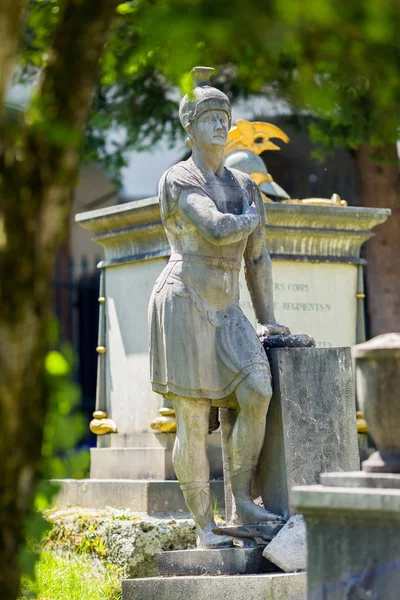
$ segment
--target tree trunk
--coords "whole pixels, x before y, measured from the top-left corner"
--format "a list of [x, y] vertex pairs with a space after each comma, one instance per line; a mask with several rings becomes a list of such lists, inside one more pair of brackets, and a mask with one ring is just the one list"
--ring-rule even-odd
[[374, 148], [367, 145], [361, 145], [356, 152], [356, 162], [363, 206], [368, 207], [391, 209], [392, 214], [384, 224], [377, 227], [375, 237], [366, 243], [366, 250], [367, 266], [366, 271], [367, 291], [367, 304], [369, 319], [369, 337], [388, 332], [395, 331], [400, 332], [400, 189], [399, 163], [396, 146]]
[[1, 177], [0, 240], [1, 309], [0, 314], [0, 457], [1, 467], [0, 502], [0, 600], [14, 600], [19, 596], [20, 576], [18, 552], [24, 542], [24, 523], [31, 509], [34, 485], [38, 477], [46, 403], [44, 359], [46, 355], [51, 275], [56, 248], [67, 231], [71, 192], [75, 182], [79, 163], [79, 152], [99, 71], [99, 62], [119, 0], [65, 0], [53, 43], [48, 65], [44, 71], [39, 89], [25, 123], [17, 133], [4, 124], [0, 150]]

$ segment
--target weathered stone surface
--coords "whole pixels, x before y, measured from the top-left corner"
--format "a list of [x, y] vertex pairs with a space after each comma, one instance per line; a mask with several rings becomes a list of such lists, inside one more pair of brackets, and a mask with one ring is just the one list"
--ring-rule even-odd
[[400, 489], [375, 489], [343, 487], [332, 487], [317, 485], [314, 486], [299, 486], [293, 489], [292, 494], [293, 505], [305, 516], [311, 511], [325, 511], [327, 515], [333, 512], [344, 517], [348, 512], [352, 517], [374, 521], [378, 518], [395, 520], [400, 510]]
[[162, 552], [158, 557], [158, 572], [159, 576], [226, 575], [264, 573], [278, 570], [266, 559], [262, 556], [263, 547], [255, 547], [253, 548], [236, 548], [202, 549]]
[[302, 515], [293, 515], [276, 536], [265, 548], [263, 552], [263, 556], [284, 571], [289, 572], [303, 571], [306, 569], [307, 559], [306, 527]]
[[275, 335], [264, 338], [261, 339], [265, 350], [276, 348], [294, 348], [311, 347], [315, 347], [315, 342], [313, 338], [309, 335], [305, 334], [292, 334], [290, 335]]
[[158, 519], [126, 510], [106, 509], [108, 510], [71, 509], [54, 511], [47, 515], [53, 526], [47, 540], [47, 545], [56, 549], [88, 553], [94, 557], [100, 558], [121, 568], [124, 577], [149, 577], [157, 575], [157, 558], [158, 554], [167, 550], [183, 550], [195, 547], [195, 529], [192, 521], [188, 519]]
[[349, 599], [398, 600], [400, 587], [400, 562], [399, 549], [400, 527], [400, 489], [375, 489], [340, 487], [310, 486], [296, 488], [293, 492], [293, 503], [304, 516], [307, 524], [308, 556], [308, 600], [338, 600]]
[[[91, 478], [98, 479], [177, 480], [172, 465], [172, 453], [175, 440], [175, 434], [169, 433], [141, 432], [128, 434], [111, 434], [98, 437], [97, 448], [91, 448]], [[206, 440], [207, 450], [210, 466], [210, 474], [212, 479], [221, 479], [223, 474], [222, 462], [221, 439], [220, 433], [217, 432], [207, 436]]]
[[91, 448], [91, 458], [90, 477], [96, 479], [125, 479], [140, 480], [153, 479], [160, 480], [164, 479], [168, 480], [175, 479], [171, 458], [167, 454], [163, 448]]
[[257, 492], [261, 494], [266, 509], [287, 516], [292, 512], [290, 505], [290, 489], [295, 485], [318, 484], [320, 473], [326, 471], [351, 471], [359, 469], [359, 461], [355, 409], [355, 401], [350, 348], [289, 348], [268, 351], [272, 367], [274, 392], [268, 413], [265, 441], [259, 463]]
[[122, 582], [122, 600], [237, 600], [306, 600], [307, 596], [306, 589], [306, 579], [304, 574], [276, 574], [268, 575], [259, 575], [217, 576], [157, 578], [148, 579], [126, 580]]
[[[140, 481], [116, 479], [87, 479], [81, 480], [63, 479], [54, 481], [61, 487], [54, 503], [58, 508], [71, 507], [79, 507], [99, 509], [110, 507], [118, 509], [128, 509], [149, 514], [186, 515], [188, 511], [178, 481]], [[218, 514], [222, 515], [224, 510], [224, 492], [223, 481], [211, 481], [211, 487], [213, 502]]]
[[368, 473], [361, 471], [354, 471], [356, 472], [340, 473], [323, 473], [320, 478], [322, 486], [325, 486], [359, 488], [357, 487], [368, 488], [382, 488], [386, 489], [391, 488], [400, 488], [400, 474], [382, 473]]

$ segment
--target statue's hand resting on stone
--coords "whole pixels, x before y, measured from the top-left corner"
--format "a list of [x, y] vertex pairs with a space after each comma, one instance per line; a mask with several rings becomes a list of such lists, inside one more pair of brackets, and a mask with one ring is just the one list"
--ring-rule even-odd
[[257, 329], [257, 333], [258, 337], [262, 340], [274, 335], [291, 335], [289, 328], [274, 321], [270, 321], [263, 324], [258, 324]]

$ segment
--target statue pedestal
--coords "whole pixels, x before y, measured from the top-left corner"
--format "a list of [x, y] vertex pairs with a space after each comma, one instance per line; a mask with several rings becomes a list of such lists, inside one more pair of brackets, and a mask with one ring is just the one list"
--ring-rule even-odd
[[296, 349], [277, 349], [268, 351], [271, 365], [274, 391], [267, 418], [265, 442], [260, 458], [257, 476], [257, 491], [261, 496], [266, 509], [281, 514], [286, 518], [292, 514], [290, 492], [293, 485], [309, 485], [319, 483], [319, 473], [334, 471], [354, 471], [360, 468], [358, 447], [352, 362], [350, 348], [300, 348]]
[[[359, 469], [359, 461], [353, 376], [350, 348], [285, 348], [268, 351], [272, 371], [273, 393], [267, 417], [265, 440], [258, 465], [254, 490], [254, 497], [261, 497], [265, 508], [288, 519], [293, 512], [290, 499], [290, 490], [295, 485], [318, 484], [320, 472], [333, 471], [351, 471]], [[223, 448], [226, 516], [229, 522], [234, 511], [229, 478], [225, 441], [233, 421], [230, 409], [223, 409], [222, 414]]]

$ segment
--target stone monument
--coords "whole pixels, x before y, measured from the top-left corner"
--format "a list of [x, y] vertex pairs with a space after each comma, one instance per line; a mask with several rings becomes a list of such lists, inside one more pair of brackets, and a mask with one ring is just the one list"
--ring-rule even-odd
[[[90, 480], [60, 480], [61, 491], [56, 502], [61, 506], [130, 507], [135, 510], [169, 514], [186, 512], [187, 508], [172, 466], [172, 454], [175, 438], [175, 416], [170, 402], [151, 389], [147, 337], [147, 310], [154, 283], [165, 267], [171, 252], [161, 220], [159, 201], [156, 197], [126, 203], [77, 215], [76, 220], [92, 233], [94, 242], [104, 248], [105, 258], [98, 265], [101, 271], [99, 338], [97, 349], [99, 360], [96, 407], [92, 428], [98, 434], [97, 447], [91, 449], [91, 467]], [[314, 199], [311, 204], [285, 199], [285, 192], [275, 185], [258, 154], [265, 150], [277, 150], [270, 138], [288, 141], [287, 135], [270, 124], [237, 122], [229, 134], [225, 157], [229, 166], [247, 170], [261, 190], [268, 217], [264, 232], [272, 262], [275, 316], [295, 333], [307, 332], [312, 335], [318, 347], [349, 346], [362, 340], [364, 290], [362, 272], [364, 261], [360, 256], [361, 245], [374, 235], [373, 229], [388, 218], [390, 211], [382, 209], [347, 207], [342, 203], [322, 204]], [[221, 436], [218, 430], [207, 436], [207, 453], [209, 457], [214, 501], [222, 510], [224, 494], [222, 479]], [[256, 320], [243, 269], [239, 273], [240, 308], [255, 327]], [[290, 399], [285, 394], [278, 400], [279, 385], [270, 405], [268, 427], [278, 431], [273, 418], [283, 409], [282, 418], [290, 414]], [[325, 419], [324, 429], [340, 436], [340, 425], [326, 412], [319, 411], [317, 417]], [[291, 447], [286, 443], [269, 448], [268, 457], [283, 456]], [[287, 482], [312, 483], [303, 473], [299, 479], [288, 474]], [[344, 464], [321, 461], [320, 468], [344, 468]], [[282, 202], [266, 202], [268, 198], [284, 198]], [[263, 457], [269, 444], [264, 442]], [[284, 494], [284, 479], [279, 479]], [[245, 166], [242, 151], [246, 149]], [[218, 424], [214, 418], [211, 429]], [[336, 383], [332, 380], [332, 395]]]

